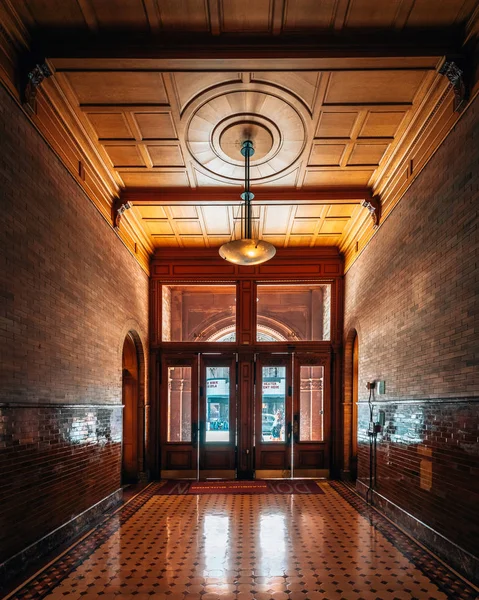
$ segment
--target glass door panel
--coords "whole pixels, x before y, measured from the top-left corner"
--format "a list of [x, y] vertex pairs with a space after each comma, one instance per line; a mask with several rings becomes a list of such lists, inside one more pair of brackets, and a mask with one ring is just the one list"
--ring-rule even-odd
[[168, 404], [167, 427], [167, 442], [191, 442], [192, 438], [191, 402], [192, 392], [192, 366], [168, 366]]
[[261, 441], [265, 443], [274, 442], [285, 442], [285, 436], [286, 393], [286, 366], [263, 366], [261, 377], [262, 384], [261, 389], [261, 402], [262, 406], [261, 427]]
[[295, 387], [293, 397], [293, 409], [294, 413], [293, 424], [293, 451], [294, 477], [325, 477], [329, 475], [329, 436], [330, 360], [329, 355], [323, 356], [313, 353], [295, 355]]
[[324, 412], [323, 382], [324, 380], [324, 367], [317, 365], [299, 365], [299, 379], [297, 383], [300, 387], [299, 394], [299, 412], [300, 416], [299, 441], [306, 442], [322, 442], [324, 438], [323, 424]]
[[200, 478], [234, 478], [236, 473], [235, 456], [236, 434], [236, 362], [233, 355], [223, 355], [219, 356], [201, 356], [200, 412], [200, 437], [199, 462]]
[[228, 366], [206, 366], [206, 420], [205, 443], [226, 442], [230, 441], [230, 416], [231, 368]]
[[197, 474], [198, 416], [198, 380], [197, 357], [192, 355], [188, 357], [166, 356], [163, 361], [162, 370], [161, 403], [161, 442], [160, 446], [161, 460], [161, 478], [196, 478]]
[[260, 354], [256, 362], [256, 393], [255, 416], [255, 478], [270, 477], [291, 477], [291, 420], [292, 414], [291, 383], [291, 355]]

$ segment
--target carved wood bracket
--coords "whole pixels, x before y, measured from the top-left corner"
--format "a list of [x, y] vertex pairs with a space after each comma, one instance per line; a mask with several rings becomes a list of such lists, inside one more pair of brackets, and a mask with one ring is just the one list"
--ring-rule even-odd
[[374, 196], [367, 200], [363, 200], [360, 204], [364, 207], [369, 211], [371, 217], [375, 228], [379, 226], [381, 214], [381, 203], [379, 197]]
[[36, 113], [36, 97], [39, 86], [41, 85], [45, 78], [49, 78], [53, 74], [45, 60], [36, 61], [33, 67], [30, 67], [24, 70], [24, 73], [22, 95], [24, 105], [32, 112]]
[[467, 93], [464, 77], [464, 70], [460, 68], [456, 62], [452, 60], [446, 60], [439, 70], [439, 74], [444, 75], [448, 79], [454, 90], [454, 112], [461, 112], [465, 105]]
[[122, 216], [125, 212], [133, 206], [131, 202], [127, 201], [126, 203], [122, 203], [120, 199], [117, 199], [114, 203], [112, 207], [112, 217], [114, 229], [118, 230], [119, 228]]

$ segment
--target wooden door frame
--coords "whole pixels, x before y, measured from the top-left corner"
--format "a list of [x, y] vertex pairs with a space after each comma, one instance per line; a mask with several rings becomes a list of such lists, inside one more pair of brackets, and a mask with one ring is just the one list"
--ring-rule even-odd
[[[160, 364], [160, 400], [159, 405], [160, 421], [158, 445], [159, 449], [159, 473], [162, 478], [196, 479], [198, 470], [198, 389], [198, 353], [165, 353]], [[167, 414], [168, 398], [168, 368], [173, 366], [184, 367], [191, 367], [191, 440], [183, 442], [167, 442], [167, 436], [168, 418]], [[183, 464], [179, 463], [183, 459]]]
[[[237, 401], [236, 391], [237, 373], [237, 367], [236, 354], [226, 353], [221, 355], [199, 354], [200, 383], [199, 404], [199, 478], [219, 478], [230, 479], [236, 477], [236, 465]], [[229, 439], [227, 443], [205, 441], [206, 430], [201, 424], [206, 423], [207, 383], [206, 370], [209, 366], [230, 367], [229, 396]], [[216, 458], [223, 459], [221, 467], [208, 466], [208, 461]]]
[[[291, 478], [291, 444], [292, 422], [292, 360], [293, 354], [289, 352], [278, 354], [269, 352], [257, 354], [255, 363], [256, 375], [256, 387], [254, 411], [255, 433], [254, 462], [255, 478]], [[262, 368], [268, 366], [284, 366], [286, 370], [285, 383], [284, 442], [279, 441], [262, 442], [262, 410], [263, 388]], [[280, 460], [279, 452], [283, 454], [283, 468], [267, 468], [272, 465], [265, 462], [270, 454], [270, 459]]]
[[[331, 461], [331, 447], [332, 399], [331, 395], [332, 385], [331, 352], [323, 353], [317, 352], [305, 353], [297, 352], [293, 358], [294, 379], [293, 393], [293, 477], [329, 477]], [[300, 437], [300, 423], [296, 424], [297, 418], [300, 419], [300, 370], [301, 366], [323, 366], [323, 442], [301, 442]], [[316, 457], [317, 466], [311, 466], [311, 468], [301, 468], [301, 453], [314, 455], [323, 452], [323, 458], [321, 463], [320, 456]]]

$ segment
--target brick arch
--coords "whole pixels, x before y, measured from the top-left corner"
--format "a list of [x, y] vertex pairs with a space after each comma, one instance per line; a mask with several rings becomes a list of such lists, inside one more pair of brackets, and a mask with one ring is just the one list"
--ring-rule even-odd
[[[345, 338], [344, 347], [343, 382], [343, 402], [342, 406], [343, 438], [343, 471], [346, 477], [354, 477], [356, 461], [357, 450], [355, 438], [357, 434], [356, 422], [357, 418], [357, 408], [354, 403], [354, 355], [358, 348], [359, 338], [356, 326], [349, 329]], [[357, 384], [357, 373], [356, 375], [356, 386]]]

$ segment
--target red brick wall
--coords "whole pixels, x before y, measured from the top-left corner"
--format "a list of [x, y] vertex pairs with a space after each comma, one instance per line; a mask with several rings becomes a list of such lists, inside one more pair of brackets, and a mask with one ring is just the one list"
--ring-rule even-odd
[[479, 101], [476, 99], [345, 277], [345, 336], [355, 327], [359, 336], [359, 376], [358, 477], [364, 484], [369, 484], [369, 445], [366, 430], [369, 420], [366, 381], [386, 380], [386, 395], [373, 395], [375, 421], [379, 410], [385, 410], [386, 426], [378, 438], [376, 491], [469, 552], [479, 554], [479, 523], [477, 517], [479, 502], [479, 273], [478, 269], [479, 249], [478, 220], [479, 193]]
[[[3, 519], [0, 545], [4, 550], [0, 562], [115, 491], [120, 486], [121, 434], [121, 354], [125, 335], [130, 328], [135, 329], [146, 345], [148, 309], [148, 278], [9, 95], [0, 87], [0, 279], [0, 405], [2, 409], [0, 423], [0, 492]], [[67, 408], [73, 405], [83, 405], [84, 409]]]

